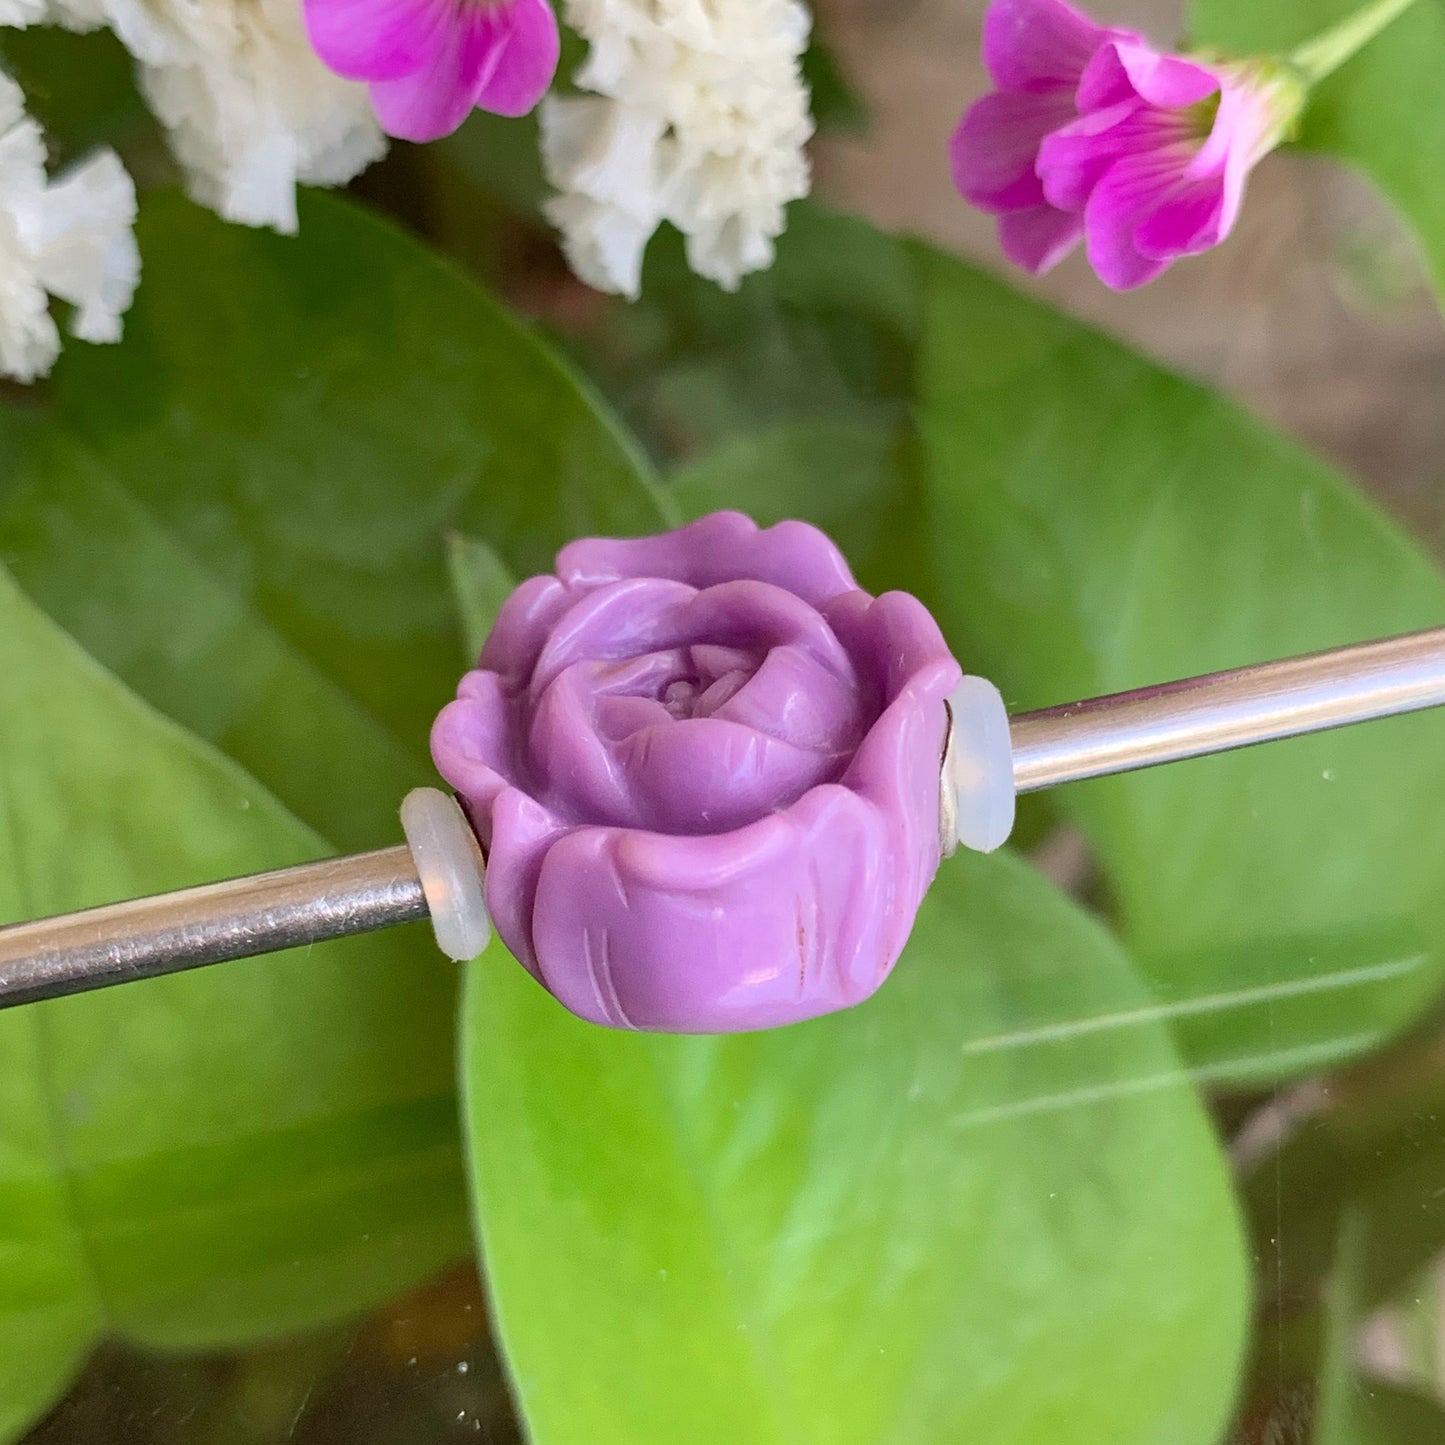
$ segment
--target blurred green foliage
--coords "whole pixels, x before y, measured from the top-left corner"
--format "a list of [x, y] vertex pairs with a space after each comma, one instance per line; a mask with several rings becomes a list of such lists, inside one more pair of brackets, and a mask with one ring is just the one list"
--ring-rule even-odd
[[[284, 1334], [379, 1303], [458, 1256], [466, 1241], [448, 1061], [435, 1045], [448, 1031], [453, 990], [416, 929], [389, 940], [365, 939], [23, 1008], [0, 1016], [0, 1430], [11, 1435], [54, 1398], [89, 1347], [108, 1333], [167, 1348], [223, 1345]], [[324, 855], [330, 848], [233, 763], [131, 695], [0, 575], [0, 671], [7, 683], [0, 730], [6, 828], [0, 831], [0, 916], [8, 921]]]

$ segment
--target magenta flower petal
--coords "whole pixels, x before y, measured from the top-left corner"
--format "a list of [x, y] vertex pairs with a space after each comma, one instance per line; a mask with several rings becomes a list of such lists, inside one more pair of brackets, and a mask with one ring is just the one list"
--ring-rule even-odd
[[1182, 256], [1198, 254], [1219, 244], [1228, 231], [1223, 178], [1214, 177], [1203, 180], [1181, 183], [1155, 211], [1140, 222], [1135, 231], [1134, 243], [1142, 257], [1169, 261]]
[[1139, 99], [1162, 109], [1180, 110], [1200, 103], [1220, 91], [1220, 81], [1216, 70], [1175, 55], [1161, 54], [1142, 42], [1111, 42], [1101, 47], [1085, 68], [1077, 93], [1077, 105], [1082, 112], [1114, 105], [1124, 100]]
[[1136, 243], [1140, 224], [1179, 191], [1182, 162], [1166, 153], [1145, 153], [1125, 158], [1113, 165], [1090, 197], [1085, 215], [1088, 256], [1092, 267], [1107, 286], [1119, 291], [1137, 288], [1158, 276], [1173, 258], [1167, 255], [1145, 255]]
[[1044, 275], [1070, 254], [1084, 238], [1085, 230], [1083, 217], [1044, 204], [1029, 210], [1010, 213], [999, 218], [998, 228], [1001, 247], [1007, 259], [1034, 275]]
[[[1219, 105], [1204, 139], [1193, 139], [1179, 112], [1148, 107], [1127, 125], [1132, 137], [1090, 194], [1085, 211], [1090, 259], [1103, 280], [1117, 289], [1129, 289], [1151, 280], [1176, 258], [1199, 253], [1219, 244], [1235, 225], [1250, 168], [1277, 140], [1278, 115], [1269, 92], [1225, 76]], [[1050, 139], [1040, 157], [1046, 171], [1055, 154]], [[1045, 193], [1058, 194], [1052, 173], [1045, 176]]]
[[455, 0], [304, 0], [304, 19], [313, 48], [326, 66], [344, 78], [368, 81], [392, 80], [410, 75], [434, 63], [447, 38]]
[[1150, 126], [1176, 125], [1170, 116], [1160, 121], [1155, 113], [1132, 99], [1081, 116], [1047, 135], [1039, 148], [1036, 165], [1044, 198], [1054, 207], [1076, 213], [1083, 211], [1091, 194], [1110, 166], [1120, 157], [1154, 141], [1153, 134], [1144, 135]]
[[476, 33], [469, 27], [451, 26], [438, 50], [422, 67], [397, 78], [373, 82], [370, 88], [372, 104], [382, 128], [391, 136], [416, 142], [430, 141], [454, 132], [475, 106], [475, 98], [483, 73], [493, 57], [485, 43], [488, 33]]
[[985, 15], [983, 38], [983, 59], [990, 76], [999, 90], [1025, 94], [1047, 93], [1075, 89], [1087, 64], [1101, 45], [1114, 34], [1062, 0], [995, 0]]
[[1064, 94], [1031, 95], [997, 92], [981, 98], [965, 114], [951, 139], [949, 152], [954, 182], [962, 197], [981, 209], [995, 213], [1026, 209], [1041, 204], [1045, 194], [1036, 167], [1040, 147], [1050, 133], [1067, 124], [1075, 113], [1072, 100]]
[[1273, 147], [1280, 122], [1267, 99], [1246, 85], [1227, 83], [1223, 89], [1213, 130], [1186, 173], [1188, 180], [1200, 180], [1215, 176], [1222, 177], [1223, 191], [1214, 245], [1228, 236], [1233, 228], [1242, 205], [1248, 177], [1254, 165]]
[[488, 854], [487, 897], [498, 933], [549, 990], [581, 1016], [617, 1026], [705, 1032], [773, 1026], [851, 1005], [878, 987], [900, 952], [939, 857], [939, 770], [946, 720], [942, 702], [961, 674], [925, 608], [899, 593], [876, 600], [857, 590], [838, 551], [814, 528], [791, 522], [763, 531], [738, 514], [720, 514], [664, 536], [627, 542], [588, 541], [565, 548], [551, 583], [533, 579], [503, 608], [479, 669], [467, 676], [432, 732], [438, 770], [460, 791]]
[[424, 142], [452, 132], [476, 106], [509, 116], [527, 113], [545, 93], [557, 66], [560, 42], [556, 18], [547, 0], [303, 0], [308, 31], [319, 58], [340, 75], [371, 82], [371, 98], [380, 123], [391, 135]]
[[489, 73], [484, 76], [474, 92], [473, 103], [484, 110], [503, 116], [514, 117], [526, 114], [536, 106], [551, 84], [560, 56], [560, 34], [555, 14], [547, 0], [510, 0], [510, 31], [499, 42], [499, 54]]

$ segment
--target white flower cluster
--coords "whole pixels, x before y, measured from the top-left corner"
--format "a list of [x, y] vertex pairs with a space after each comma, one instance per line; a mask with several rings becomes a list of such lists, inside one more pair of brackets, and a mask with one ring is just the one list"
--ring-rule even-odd
[[559, 192], [546, 206], [577, 275], [597, 288], [637, 296], [645, 244], [663, 220], [684, 233], [690, 267], [731, 291], [749, 273], [771, 265], [774, 239], [784, 230], [786, 204], [808, 193], [809, 169], [804, 147], [813, 129], [800, 60], [807, 43], [810, 16], [799, 0], [566, 0], [567, 19], [592, 45], [576, 83], [593, 95], [544, 101], [541, 142], [548, 178]]
[[109, 26], [139, 62], [140, 81], [147, 100], [167, 130], [193, 196], [229, 220], [296, 231], [296, 183], [342, 184], [383, 153], [385, 146], [364, 86], [338, 78], [314, 55], [305, 31], [300, 0], [0, 0], [0, 25], [22, 25], [44, 19], [82, 31]]
[[102, 150], [54, 180], [47, 179], [45, 141], [39, 125], [25, 112], [21, 90], [9, 77], [0, 73], [0, 372], [26, 382], [47, 373], [60, 351], [60, 336], [49, 309], [47, 292], [73, 304], [72, 333], [92, 342], [116, 341], [139, 277], [140, 260], [132, 229], [137, 212], [133, 182], [113, 152]]

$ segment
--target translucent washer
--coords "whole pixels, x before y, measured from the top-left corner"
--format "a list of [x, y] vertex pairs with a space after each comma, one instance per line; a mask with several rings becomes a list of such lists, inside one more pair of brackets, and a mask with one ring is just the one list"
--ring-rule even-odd
[[945, 856], [960, 844], [972, 850], [989, 854], [1006, 843], [1014, 827], [1016, 808], [1013, 756], [1008, 712], [997, 688], [985, 679], [967, 675], [947, 700], [950, 723], [942, 762], [940, 801], [940, 839]]
[[492, 933], [484, 892], [485, 864], [474, 833], [456, 799], [435, 788], [417, 788], [404, 797], [400, 810], [401, 825], [421, 882], [438, 947], [448, 957], [458, 962], [473, 959], [484, 951]]

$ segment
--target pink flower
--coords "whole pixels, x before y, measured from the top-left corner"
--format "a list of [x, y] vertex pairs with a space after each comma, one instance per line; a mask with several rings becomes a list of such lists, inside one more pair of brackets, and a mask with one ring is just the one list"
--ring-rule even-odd
[[1000, 243], [1009, 260], [1039, 275], [1064, 258], [1084, 236], [1084, 220], [1077, 210], [1057, 207], [1048, 201], [1036, 164], [1046, 136], [1078, 118], [1077, 92], [1089, 63], [1110, 39], [1139, 40], [1134, 33], [1103, 28], [1061, 0], [994, 0], [984, 19], [983, 61], [997, 89], [971, 106], [953, 136], [950, 153], [955, 181], [962, 196], [978, 208], [999, 216]]
[[1145, 284], [1180, 256], [1200, 253], [1222, 242], [1235, 224], [1249, 172], [1285, 135], [1303, 103], [1304, 87], [1284, 70], [1262, 63], [1230, 65], [1159, 53], [1133, 32], [1104, 30], [1059, 0], [996, 0], [986, 19], [984, 58], [998, 89], [969, 109], [953, 138], [951, 154], [959, 190], [973, 204], [999, 215], [1002, 249], [1015, 263], [1041, 275], [1085, 239], [1090, 263], [1106, 285], [1122, 290]]
[[547, 0], [303, 0], [307, 27], [314, 50], [328, 67], [343, 77], [368, 82], [372, 101], [382, 127], [392, 136], [415, 141], [429, 141], [454, 131], [474, 107], [509, 116], [523, 115], [534, 107], [550, 85], [560, 55], [557, 20]]

